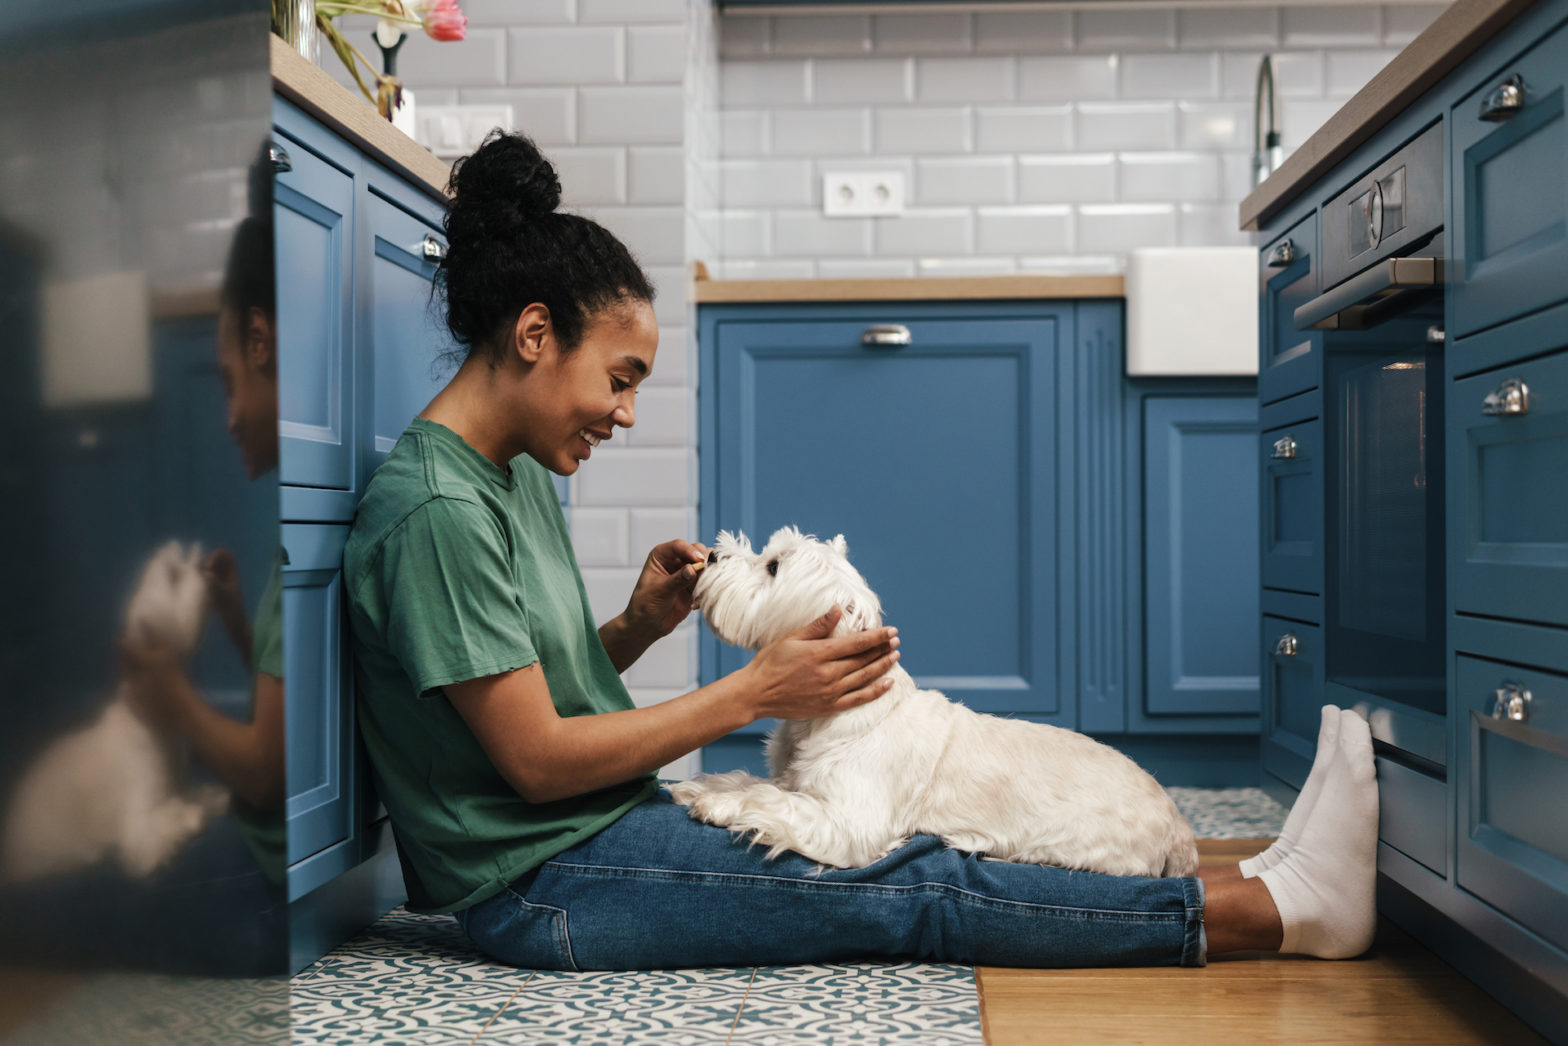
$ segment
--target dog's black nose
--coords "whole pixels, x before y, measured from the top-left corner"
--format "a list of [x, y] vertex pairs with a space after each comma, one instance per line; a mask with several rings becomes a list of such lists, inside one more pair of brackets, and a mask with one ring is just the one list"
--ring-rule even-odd
[[719, 557], [717, 551], [711, 551], [707, 559], [707, 564], [712, 565], [716, 563]]

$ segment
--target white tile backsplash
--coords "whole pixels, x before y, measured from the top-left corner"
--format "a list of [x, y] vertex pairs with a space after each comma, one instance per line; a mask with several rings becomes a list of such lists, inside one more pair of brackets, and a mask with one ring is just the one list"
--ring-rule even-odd
[[1204, 47], [1225, 48], [1272, 48], [1278, 45], [1280, 12], [1278, 8], [1266, 7], [1248, 8], [1226, 7], [1181, 9], [1177, 13], [1179, 46], [1184, 50]]
[[1072, 50], [1073, 42], [1072, 11], [1028, 11], [1024, 12], [982, 11], [974, 15], [974, 46], [977, 51], [1023, 54]]
[[882, 154], [965, 153], [971, 149], [972, 110], [966, 106], [942, 107], [881, 108], [874, 113], [873, 148]]
[[1177, 237], [1176, 207], [1170, 204], [1111, 204], [1107, 205], [1087, 205], [1079, 208], [1077, 218], [1077, 247], [1088, 253], [1124, 253], [1140, 247], [1174, 245]]
[[916, 160], [915, 197], [920, 205], [943, 204], [965, 204], [976, 205], [1011, 202], [1015, 197], [1014, 159], [1007, 155]]
[[1018, 160], [1018, 198], [1021, 203], [1097, 203], [1114, 202], [1117, 197], [1116, 163], [1114, 154], [1108, 153], [1020, 156]]
[[1367, 4], [1355, 6], [1305, 6], [1284, 8], [1282, 18], [1282, 44], [1288, 48], [1332, 48], [1378, 46], [1382, 44], [1382, 7]]
[[[623, 508], [597, 508], [581, 507], [574, 509], [571, 519], [571, 534], [575, 553], [581, 567], [623, 567], [628, 565], [628, 537], [629, 511]], [[625, 434], [617, 431], [617, 438]]]
[[[514, 129], [529, 135], [541, 148], [575, 143], [577, 139], [577, 92], [571, 88], [463, 88], [458, 92], [460, 104], [480, 106], [508, 105], [512, 107]], [[420, 102], [424, 100], [424, 90], [419, 91]]]
[[579, 142], [615, 144], [678, 144], [683, 140], [682, 87], [637, 85], [620, 87], [583, 87], [578, 89]]
[[1077, 107], [1075, 129], [1075, 143], [1078, 148], [1092, 151], [1109, 150], [1162, 150], [1174, 148], [1176, 140], [1176, 110], [1173, 102], [1108, 102], [1104, 103], [1086, 103]]
[[869, 52], [872, 48], [870, 15], [831, 15], [807, 14], [777, 19], [773, 27], [772, 53], [780, 55], [818, 56], [825, 55], [855, 55]]
[[899, 103], [911, 100], [913, 88], [913, 60], [901, 58], [812, 59], [812, 101], [818, 104], [850, 104]]
[[1017, 255], [1039, 253], [1068, 253], [1072, 250], [1073, 230], [1073, 210], [1067, 206], [1021, 206], [1017, 207], [982, 207], [978, 209], [976, 252], [982, 255]]
[[1166, 54], [1126, 54], [1120, 62], [1120, 97], [1126, 99], [1210, 98], [1218, 96], [1220, 88], [1220, 75], [1218, 54], [1201, 52]]
[[1174, 199], [1180, 202], [1219, 202], [1221, 182], [1219, 158], [1213, 153], [1124, 153], [1119, 157], [1120, 180], [1120, 199], [1127, 202], [1146, 202], [1155, 203]]
[[983, 153], [1065, 152], [1072, 148], [1074, 111], [1070, 105], [1051, 106], [980, 107], [976, 111], [976, 149]]
[[968, 13], [919, 13], [878, 15], [873, 18], [872, 35], [874, 50], [884, 54], [901, 54], [950, 53], [969, 50], [972, 44], [973, 16]]
[[615, 448], [612, 442], [595, 449], [591, 459], [592, 468], [581, 468], [572, 480], [574, 506], [609, 507], [683, 507], [693, 503], [695, 492], [695, 454], [691, 448]]
[[936, 209], [910, 209], [897, 219], [878, 219], [873, 232], [876, 254], [887, 256], [962, 256], [972, 254], [974, 214], [971, 208], [956, 207]]
[[562, 147], [551, 151], [550, 156], [561, 182], [563, 205], [572, 208], [593, 205], [623, 204], [627, 202], [627, 155], [625, 149], [617, 147]]
[[627, 52], [627, 80], [636, 83], [682, 83], [686, 67], [686, 28], [681, 25], [667, 26], [633, 26], [626, 29]]
[[626, 29], [620, 26], [570, 27], [536, 27], [510, 30], [510, 59], [508, 77], [510, 83], [526, 85], [619, 83], [626, 81]]
[[1010, 101], [1015, 97], [1017, 76], [1015, 60], [1009, 56], [989, 56], [954, 58], [919, 58], [915, 64], [915, 97], [921, 103], [945, 103], [962, 102], [972, 104]]
[[1024, 57], [1019, 60], [1019, 98], [1024, 101], [1064, 101], [1073, 102], [1092, 99], [1111, 99], [1116, 97], [1117, 77], [1120, 58], [1114, 55]]
[[816, 156], [831, 152], [865, 153], [871, 150], [871, 112], [864, 108], [838, 109], [777, 109], [772, 112], [772, 154], [776, 156]]
[[873, 218], [860, 217], [826, 217], [818, 210], [778, 210], [773, 215], [772, 242], [776, 256], [813, 259], [828, 256], [866, 256], [871, 254]]
[[1176, 44], [1176, 13], [1174, 9], [1137, 9], [1100, 8], [1075, 11], [1075, 44], [1079, 51], [1134, 51], [1172, 49]]

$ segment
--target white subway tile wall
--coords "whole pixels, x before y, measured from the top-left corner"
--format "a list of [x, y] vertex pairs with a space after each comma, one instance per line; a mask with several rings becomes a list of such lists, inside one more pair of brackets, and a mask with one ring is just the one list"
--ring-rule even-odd
[[[861, 276], [1024, 271], [1117, 272], [1136, 246], [1247, 244], [1235, 226], [1236, 206], [1250, 190], [1253, 97], [1260, 57], [1272, 54], [1284, 146], [1294, 150], [1448, 5], [1420, 1], [1393, 5], [1293, 5], [1184, 9], [1117, 9], [730, 16], [719, 19], [722, 251], [707, 262], [716, 275], [745, 279], [774, 275]], [[910, 189], [902, 216], [852, 220], [815, 218], [823, 172], [866, 169], [903, 170]]]

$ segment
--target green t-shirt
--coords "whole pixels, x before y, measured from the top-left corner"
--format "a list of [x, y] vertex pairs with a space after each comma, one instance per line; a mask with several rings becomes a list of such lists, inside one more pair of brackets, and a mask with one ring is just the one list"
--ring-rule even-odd
[[598, 636], [555, 489], [543, 467], [522, 455], [503, 470], [443, 425], [416, 418], [366, 487], [345, 551], [344, 575], [352, 628], [360, 727], [397, 840], [411, 909], [450, 913], [478, 903], [556, 854], [591, 836], [656, 791], [654, 775], [583, 796], [537, 805], [525, 802], [495, 768], [441, 687], [540, 663], [558, 713], [566, 718], [634, 707]]
[[[284, 673], [283, 646], [282, 569], [288, 562], [286, 551], [280, 546], [275, 556], [253, 618], [251, 662], [253, 676], [251, 716], [254, 720], [255, 677], [263, 673], [281, 679]], [[283, 807], [262, 811], [251, 807], [236, 798], [232, 801], [232, 809], [248, 845], [266, 877], [275, 884], [283, 882], [286, 854], [286, 831]]]

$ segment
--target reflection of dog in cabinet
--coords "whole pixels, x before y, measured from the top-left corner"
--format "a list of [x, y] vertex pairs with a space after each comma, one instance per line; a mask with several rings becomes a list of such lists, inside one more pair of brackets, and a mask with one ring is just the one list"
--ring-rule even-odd
[[[91, 725], [51, 743], [21, 778], [7, 815], [0, 855], [0, 879], [11, 881], [61, 874], [85, 868], [112, 854], [128, 875], [145, 877], [168, 861], [186, 842], [227, 809], [227, 792], [211, 785], [184, 790], [182, 780], [186, 755], [183, 743], [155, 735], [131, 707], [128, 683], [120, 682], [108, 706]], [[201, 637], [209, 609], [207, 582], [201, 571], [201, 548], [172, 542], [157, 551], [147, 565], [127, 609], [123, 639], [129, 645], [156, 643], [188, 659]]]

